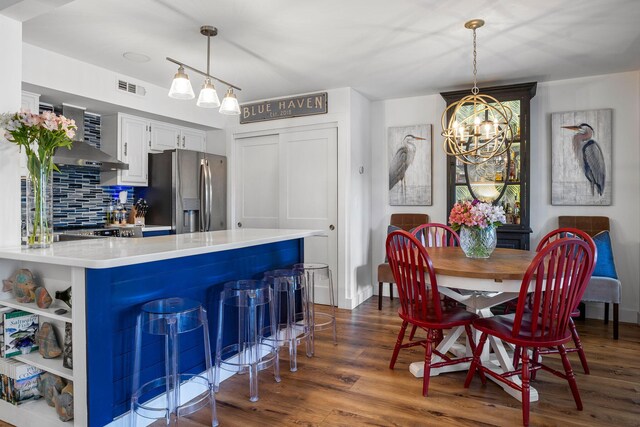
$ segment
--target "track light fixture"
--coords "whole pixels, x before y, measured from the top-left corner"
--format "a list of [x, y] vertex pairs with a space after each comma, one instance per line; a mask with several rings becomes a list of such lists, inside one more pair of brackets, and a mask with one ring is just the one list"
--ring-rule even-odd
[[[173, 98], [178, 99], [193, 99], [195, 96], [191, 83], [188, 76], [185, 72], [186, 68], [206, 77], [198, 97], [197, 106], [205, 108], [215, 108], [220, 107], [219, 112], [223, 114], [232, 115], [240, 115], [240, 109], [238, 101], [232, 89], [240, 90], [240, 88], [210, 74], [210, 39], [217, 35], [218, 30], [212, 26], [207, 25], [200, 27], [200, 33], [207, 37], [207, 67], [205, 72], [166, 56], [167, 61], [177, 64], [179, 68], [173, 79], [168, 95]], [[214, 80], [228, 86], [227, 93], [224, 98], [221, 105], [219, 98], [212, 80]]]

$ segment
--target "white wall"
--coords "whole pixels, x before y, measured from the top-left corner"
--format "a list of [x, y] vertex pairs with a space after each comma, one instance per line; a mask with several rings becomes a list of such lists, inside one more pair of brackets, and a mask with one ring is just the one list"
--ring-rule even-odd
[[[338, 129], [338, 273], [334, 272], [339, 291], [338, 303], [341, 308], [353, 308], [370, 295], [370, 279], [368, 270], [369, 258], [368, 253], [369, 239], [368, 232], [362, 232], [369, 229], [368, 216], [370, 205], [367, 199], [369, 180], [360, 176], [357, 171], [359, 166], [364, 165], [366, 174], [369, 157], [367, 135], [370, 127], [368, 116], [369, 101], [361, 95], [349, 88], [328, 90], [328, 113], [326, 114], [239, 125], [236, 118], [226, 129], [227, 137], [226, 154], [228, 158], [229, 174], [228, 202], [230, 223], [235, 225], [234, 139], [237, 135], [248, 136], [272, 133], [277, 133], [279, 129], [289, 129], [297, 127], [326, 124], [336, 124]], [[352, 214], [355, 210], [355, 218], [358, 222], [353, 221]], [[354, 180], [352, 174], [359, 175]]]
[[[372, 258], [371, 266], [372, 282], [377, 284], [377, 266], [384, 261], [384, 248], [387, 228], [391, 214], [403, 212], [410, 213], [427, 213], [433, 222], [446, 222], [447, 218], [446, 207], [446, 157], [441, 148], [440, 125], [440, 117], [446, 104], [440, 95], [424, 96], [380, 101], [372, 103], [371, 121], [372, 179], [372, 199], [371, 212], [372, 234]], [[432, 206], [390, 206], [388, 199], [387, 127], [416, 125], [417, 124], [433, 124], [432, 165]], [[388, 287], [384, 286], [384, 295], [388, 295]]]
[[355, 90], [350, 90], [350, 117], [351, 135], [350, 139], [351, 153], [348, 186], [349, 217], [347, 222], [350, 237], [347, 252], [349, 260], [349, 268], [347, 282], [356, 285], [351, 288], [354, 293], [351, 298], [353, 308], [372, 296], [371, 281], [371, 170], [370, 109], [371, 102]]
[[[561, 215], [591, 215], [608, 216], [611, 220], [611, 230], [617, 271], [623, 286], [620, 319], [626, 322], [637, 322], [640, 309], [640, 209], [640, 132], [637, 125], [640, 120], [640, 71], [550, 82], [539, 84], [537, 94], [531, 104], [531, 160], [532, 176], [537, 178], [531, 180], [531, 226], [534, 231], [532, 238], [535, 243], [547, 232], [557, 227], [557, 217]], [[551, 206], [551, 180], [550, 161], [551, 155], [550, 114], [554, 112], [595, 109], [613, 108], [612, 166], [611, 176], [613, 189], [611, 206]], [[601, 317], [603, 304], [588, 304], [587, 317]]]
[[[25, 43], [23, 43], [23, 68], [22, 81], [28, 84], [127, 108], [165, 117], [215, 128], [223, 128], [227, 121], [227, 117], [218, 113], [217, 110], [198, 108], [194, 99], [188, 101], [172, 99], [167, 96], [171, 75], [167, 75], [167, 87], [162, 87], [138, 80], [128, 76]], [[143, 86], [146, 90], [146, 96], [140, 96], [123, 92], [116, 89], [116, 83], [119, 78]], [[135, 112], [120, 110], [124, 112]]]
[[208, 153], [226, 156], [226, 131], [223, 129], [218, 129], [212, 130], [206, 132], [207, 136], [206, 145], [205, 151]]
[[[531, 105], [531, 210], [532, 246], [549, 231], [557, 227], [557, 216], [562, 215], [600, 215], [610, 217], [617, 271], [623, 284], [623, 295], [620, 313], [621, 321], [638, 322], [640, 314], [640, 177], [640, 71], [541, 83]], [[374, 282], [377, 265], [384, 260], [384, 241], [390, 214], [394, 212], [426, 212], [434, 222], [446, 222], [446, 159], [441, 147], [440, 120], [445, 103], [439, 95], [426, 96], [379, 101], [372, 104], [372, 168], [375, 172], [372, 176], [372, 273]], [[574, 206], [551, 206], [550, 195], [550, 113], [555, 112], [613, 107], [613, 201], [611, 206], [594, 207]], [[416, 124], [429, 123], [434, 124], [433, 167], [433, 207], [388, 207], [387, 192], [387, 180], [386, 137], [387, 127]], [[587, 306], [587, 316], [601, 317], [602, 304]]]
[[[19, 153], [16, 144], [8, 143], [0, 134], [0, 188], [0, 198], [2, 205], [0, 212], [0, 246], [20, 245], [20, 186]], [[19, 111], [21, 104], [22, 40], [22, 23], [0, 14], [0, 43], [3, 59], [0, 69], [0, 113]]]

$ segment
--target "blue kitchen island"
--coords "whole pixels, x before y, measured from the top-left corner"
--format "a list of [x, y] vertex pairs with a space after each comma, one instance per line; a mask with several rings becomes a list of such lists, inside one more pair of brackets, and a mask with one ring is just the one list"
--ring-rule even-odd
[[[74, 362], [73, 371], [54, 364], [48, 371], [58, 374], [63, 373], [74, 382], [76, 426], [125, 425], [125, 419], [118, 419], [129, 410], [131, 383], [135, 318], [142, 304], [155, 299], [177, 296], [191, 298], [203, 303], [208, 312], [211, 342], [215, 343], [218, 299], [223, 283], [232, 280], [259, 278], [264, 271], [285, 267], [303, 260], [303, 239], [321, 233], [310, 230], [239, 229], [232, 230], [164, 236], [141, 239], [125, 239], [111, 238], [96, 240], [57, 243], [46, 249], [0, 248], [0, 277], [7, 278], [18, 268], [29, 268], [50, 292], [72, 286], [74, 303], [70, 314], [56, 315], [54, 309], [62, 307], [58, 301], [49, 309], [38, 309], [36, 305], [12, 302], [10, 296], [0, 297], [0, 305], [17, 305], [61, 324], [71, 322], [74, 340], [73, 351]], [[18, 406], [0, 405], [0, 419], [21, 426], [70, 425], [56, 422], [55, 411], [38, 401]], [[195, 332], [181, 336], [181, 368], [183, 372], [199, 373], [204, 370], [201, 335]], [[164, 365], [163, 341], [159, 338], [143, 341], [143, 359], [142, 382], [163, 375]], [[37, 360], [37, 354], [32, 356], [35, 365], [47, 370], [47, 359]]]

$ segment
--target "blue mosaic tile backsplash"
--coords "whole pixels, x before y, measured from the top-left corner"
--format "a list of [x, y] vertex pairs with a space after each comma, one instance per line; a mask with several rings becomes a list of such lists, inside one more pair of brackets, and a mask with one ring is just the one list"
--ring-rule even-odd
[[[128, 195], [126, 206], [129, 211], [134, 201], [134, 188], [126, 186], [100, 186], [100, 171], [94, 168], [68, 165], [59, 166], [60, 172], [53, 172], [53, 206], [54, 228], [59, 229], [79, 227], [102, 227], [106, 221], [106, 210], [110, 201], [117, 197], [120, 191], [126, 190]], [[85, 128], [85, 141], [96, 148], [100, 148], [100, 132], [101, 120], [100, 115], [85, 112], [84, 120]], [[47, 104], [40, 104], [40, 111], [53, 110], [52, 106]], [[25, 192], [25, 182], [23, 178], [23, 201]]]

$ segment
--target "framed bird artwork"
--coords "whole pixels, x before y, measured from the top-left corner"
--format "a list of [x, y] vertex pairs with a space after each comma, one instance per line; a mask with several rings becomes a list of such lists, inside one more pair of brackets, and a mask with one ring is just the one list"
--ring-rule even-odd
[[552, 131], [552, 205], [611, 205], [612, 197], [612, 171], [611, 167], [612, 147], [612, 109], [601, 109], [572, 112], [553, 113], [551, 121]]
[[419, 206], [432, 205], [432, 125], [428, 124], [388, 128], [388, 148], [387, 153], [388, 157], [389, 199], [389, 204], [393, 206]]

